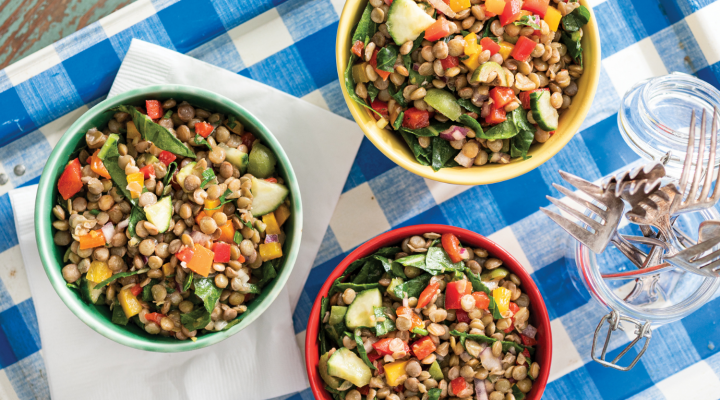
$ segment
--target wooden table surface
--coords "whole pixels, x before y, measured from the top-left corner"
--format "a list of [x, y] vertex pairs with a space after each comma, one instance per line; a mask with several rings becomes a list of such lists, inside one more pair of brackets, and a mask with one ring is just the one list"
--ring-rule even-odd
[[120, 8], [133, 2], [133, 0], [0, 0], [0, 69], [4, 68], [10, 64], [25, 57], [42, 48], [94, 22]]

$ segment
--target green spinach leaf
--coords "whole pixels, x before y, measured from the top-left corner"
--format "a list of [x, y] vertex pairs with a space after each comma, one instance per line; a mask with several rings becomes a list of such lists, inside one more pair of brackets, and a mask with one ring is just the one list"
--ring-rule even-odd
[[398, 53], [398, 47], [393, 45], [387, 45], [378, 51], [377, 58], [377, 69], [388, 72], [394, 72], [394, 65], [397, 59]]
[[466, 126], [471, 128], [475, 133], [476, 137], [481, 137], [484, 133], [483, 129], [480, 123], [474, 118], [466, 114], [462, 114], [459, 119], [459, 122]]
[[416, 254], [405, 256], [394, 261], [405, 266], [410, 266], [423, 269], [425, 266], [425, 254], [419, 253], [421, 254]]
[[518, 388], [517, 384], [514, 384], [512, 387], [512, 393], [515, 399], [516, 400], [524, 400], [526, 395]]
[[395, 286], [394, 291], [396, 297], [400, 299], [413, 297], [418, 298], [422, 292], [427, 286], [429, 282], [433, 275], [429, 274], [424, 274], [405, 282], [399, 285]]
[[[477, 334], [470, 334], [454, 330], [449, 333], [454, 336], [460, 337], [460, 340], [464, 347], [465, 339], [470, 339], [492, 345], [494, 343], [498, 341], [497, 339]], [[531, 354], [535, 353], [534, 352], [534, 348], [528, 346], [524, 346], [514, 342], [506, 341], [501, 341], [502, 346], [502, 350], [506, 352], [511, 348], [515, 348], [518, 354], [522, 352], [526, 347]]]
[[518, 132], [517, 128], [515, 124], [511, 119], [507, 119], [507, 120], [503, 122], [492, 127], [482, 134], [477, 136], [483, 139], [492, 140], [509, 139], [515, 136]]
[[374, 255], [378, 255], [382, 257], [389, 258], [394, 258], [396, 254], [402, 251], [400, 247], [396, 247], [392, 246], [394, 247], [385, 247], [381, 248], [374, 253]]
[[584, 6], [580, 5], [580, 6], [567, 15], [562, 18], [563, 29], [568, 32], [574, 32], [578, 31], [581, 27], [588, 23], [590, 18], [590, 13], [588, 9]]
[[139, 207], [133, 207], [129, 218], [128, 231], [132, 237], [136, 237], [136, 227], [137, 223], [141, 221], [146, 220], [146, 216], [144, 210]]
[[528, 26], [533, 28], [537, 30], [541, 29], [539, 21], [539, 17], [538, 17], [534, 15], [530, 16], [531, 15], [524, 15], [526, 16], [522, 16], [519, 20], [514, 22], [514, 25], [519, 26]]
[[167, 167], [167, 172], [164, 178], [163, 179], [163, 186], [167, 187], [174, 174], [177, 169], [177, 163], [173, 161]]
[[199, 146], [205, 146], [208, 150], [212, 150], [212, 147], [207, 140], [197, 133], [193, 139], [195, 144]]
[[490, 27], [493, 21], [499, 19], [497, 18], [499, 17], [495, 16], [485, 21], [485, 23], [484, 28], [481, 35], [480, 34], [480, 38], [490, 37], [491, 39], [495, 38], [490, 29]]
[[277, 274], [275, 266], [272, 261], [267, 261], [262, 264], [261, 268], [262, 272], [262, 278], [258, 282], [258, 286], [263, 287], [269, 283], [278, 276]]
[[374, 314], [376, 318], [376, 322], [375, 331], [377, 337], [379, 337], [396, 330], [396, 327], [392, 319], [395, 315], [392, 309], [388, 307], [373, 307]]
[[427, 148], [423, 148], [419, 143], [417, 137], [410, 133], [403, 131], [403, 129], [400, 129], [400, 133], [403, 138], [412, 152], [419, 164], [426, 166], [430, 165], [431, 158], [432, 154], [432, 146], [428, 146]]
[[374, 84], [369, 83], [365, 86], [367, 86], [367, 90], [369, 98], [371, 103], [374, 101], [377, 96], [380, 90], [376, 88]]
[[404, 111], [402, 111], [396, 118], [395, 122], [393, 124], [393, 129], [396, 130], [400, 129], [404, 119]]
[[130, 114], [136, 127], [141, 134], [142, 138], [153, 143], [156, 147], [184, 157], [196, 158], [195, 153], [184, 144], [168, 130], [162, 126], [152, 121], [150, 117], [138, 111], [135, 107], [127, 105], [121, 105], [110, 110], [114, 111], [121, 111]]
[[443, 248], [437, 247], [430, 247], [426, 253], [425, 264], [428, 270], [439, 271], [442, 273], [449, 270], [458, 271], [463, 271], [465, 268], [464, 262], [460, 261], [457, 263], [453, 263]]
[[349, 337], [353, 338], [356, 344], [356, 348], [360, 357], [365, 363], [367, 366], [373, 370], [377, 369], [372, 363], [369, 359], [363, 343], [362, 339], [357, 331], [356, 334], [348, 334]]
[[360, 271], [352, 282], [358, 284], [375, 283], [379, 281], [383, 274], [383, 268], [380, 262], [374, 258], [368, 258]]
[[378, 255], [373, 256], [381, 262], [384, 270], [391, 275], [395, 277], [399, 277], [407, 280], [407, 276], [404, 274], [404, 270], [402, 265], [395, 261]]
[[446, 166], [448, 162], [454, 158], [460, 151], [455, 149], [447, 141], [438, 137], [435, 137], [432, 142], [432, 168], [435, 172]]
[[570, 34], [566, 32], [562, 32], [560, 40], [562, 43], [566, 45], [568, 54], [575, 60], [575, 62], [581, 66], [583, 66], [583, 51], [581, 43], [580, 31], [577, 31]]
[[120, 278], [130, 276], [136, 275], [148, 272], [150, 268], [145, 268], [135, 271], [131, 271], [119, 273], [113, 275], [109, 278], [97, 284], [94, 288], [94, 290], [97, 290]]
[[527, 112], [519, 106], [518, 108], [514, 110], [509, 114], [509, 118], [515, 126], [518, 132], [524, 130], [528, 131], [533, 132], [535, 131], [535, 127], [531, 124], [529, 122], [527, 118]]
[[371, 37], [375, 34], [376, 30], [376, 23], [372, 21], [371, 16], [373, 9], [372, 5], [368, 3], [365, 8], [355, 31], [352, 37], [352, 41], [353, 45], [358, 40], [366, 44], [368, 43]]
[[344, 74], [344, 81], [347, 92], [349, 97], [359, 104], [373, 112], [382, 118], [382, 115], [373, 109], [361, 98], [355, 93], [355, 84], [354, 80], [352, 76], [352, 68], [356, 57], [353, 53], [348, 61], [348, 65]]
[[[408, 85], [407, 84], [406, 80], [403, 84], [396, 88], [394, 84], [388, 86], [388, 91], [392, 98], [401, 106], [405, 108], [408, 104], [404, 97], [403, 92], [404, 88]], [[400, 128], [396, 128], [396, 130], [398, 129]]]
[[133, 199], [130, 192], [127, 188], [128, 184], [125, 171], [119, 167], [118, 163], [119, 153], [117, 140], [111, 144], [103, 160], [103, 163], [111, 177], [114, 185], [132, 205], [137, 206], [138, 202], [138, 199]]
[[201, 329], [208, 325], [211, 320], [211, 314], [206, 309], [202, 308], [197, 308], [189, 313], [181, 314], [180, 317], [182, 325], [189, 331]]
[[220, 297], [222, 290], [215, 286], [213, 280], [210, 278], [197, 277], [194, 279], [195, 289], [195, 293], [199, 298], [203, 300], [204, 308], [210, 313], [212, 312]]
[[465, 99], [461, 98], [457, 100], [457, 102], [460, 106], [471, 112], [473, 112], [479, 115], [482, 113], [481, 109], [473, 104], [472, 103], [470, 99]]
[[124, 312], [117, 298], [115, 298], [113, 308], [111, 320], [113, 323], [124, 326], [130, 321]]
[[519, 157], [526, 159], [531, 158], [527, 156], [527, 155], [535, 135], [530, 131], [522, 130], [519, 134], [512, 138], [511, 141], [510, 155], [512, 158]]
[[353, 289], [354, 291], [358, 293], [365, 290], [379, 288], [382, 286], [378, 283], [371, 283], [357, 284], [350, 282], [344, 283], [339, 281], [342, 278], [338, 278], [333, 285], [335, 292], [343, 292], [349, 288]]
[[427, 393], [428, 393], [428, 400], [439, 400], [442, 392], [442, 390], [438, 388], [432, 388], [434, 389], [429, 389]]
[[193, 276], [194, 274], [192, 272], [187, 274], [185, 281], [182, 287], [183, 292], [189, 290], [192, 284], [193, 280]]
[[233, 241], [239, 246], [243, 239], [243, 238], [239, 230], [235, 232], [234, 236]]

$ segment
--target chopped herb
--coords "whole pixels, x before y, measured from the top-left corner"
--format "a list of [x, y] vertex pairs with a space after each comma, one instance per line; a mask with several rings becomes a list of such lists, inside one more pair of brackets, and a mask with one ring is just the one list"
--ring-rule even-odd
[[109, 278], [97, 284], [94, 288], [94, 290], [98, 290], [117, 279], [124, 277], [136, 275], [150, 271], [149, 268], [145, 268], [136, 271], [132, 271], [120, 273], [115, 274]]
[[234, 200], [230, 199], [226, 199], [227, 197], [228, 196], [232, 194], [232, 192], [230, 189], [226, 189], [226, 191], [219, 197], [220, 203], [217, 207], [211, 208], [210, 209], [206, 208], [204, 210], [208, 211], [217, 210], [224, 206], [225, 204], [230, 203]]
[[100, 213], [100, 210], [98, 209], [92, 209], [94, 210], [90, 210], [90, 213], [96, 216]]
[[198, 134], [196, 134], [195, 138], [194, 136], [194, 141], [197, 145], [201, 145], [205, 146], [208, 150], [212, 150], [212, 147], [207, 140]]
[[200, 186], [201, 188], [205, 188], [205, 185], [216, 178], [216, 176], [212, 168], [207, 168], [209, 169], [205, 169], [202, 173], [203, 180]]
[[164, 115], [163, 118], [166, 119], [170, 119], [173, 113], [173, 111], [172, 110], [168, 110]]
[[239, 231], [236, 231], [234, 235], [234, 241], [238, 246], [242, 242], [243, 238]]
[[130, 114], [136, 127], [140, 133], [143, 139], [152, 142], [156, 147], [184, 157], [196, 158], [196, 154], [183, 143], [166, 128], [156, 123], [148, 116], [139, 112], [134, 106], [124, 105], [112, 108], [111, 111], [121, 111]]
[[236, 118], [232, 115], [229, 115], [228, 117], [228, 121], [227, 125], [230, 129], [234, 129], [237, 124], [236, 122]]

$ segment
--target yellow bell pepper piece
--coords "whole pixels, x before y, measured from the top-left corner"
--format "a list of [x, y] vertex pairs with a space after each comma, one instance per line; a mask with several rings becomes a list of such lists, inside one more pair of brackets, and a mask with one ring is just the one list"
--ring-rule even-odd
[[167, 263], [162, 266], [162, 270], [164, 275], [167, 276], [174, 274], [175, 270], [170, 263]]
[[473, 71], [479, 67], [479, 63], [478, 59], [480, 55], [480, 52], [478, 52], [474, 54], [469, 56], [465, 60], [461, 61], [472, 71]]
[[93, 261], [91, 264], [86, 276], [87, 280], [95, 283], [99, 283], [111, 277], [113, 273], [106, 262], [100, 261]]
[[397, 386], [401, 383], [400, 380], [402, 376], [406, 374], [406, 367], [409, 361], [398, 361], [393, 363], [385, 364], [384, 367], [385, 375], [388, 386]]
[[290, 211], [288, 207], [284, 204], [282, 204], [275, 210], [274, 214], [279, 226], [281, 226], [286, 222], [290, 215]]
[[142, 172], [132, 173], [126, 176], [128, 184], [127, 188], [131, 193], [131, 197], [134, 199], [139, 198], [142, 192], [144, 185], [144, 175]]
[[506, 3], [504, 0], [486, 0], [485, 5], [485, 11], [500, 15], [503, 13]]
[[549, 6], [543, 19], [548, 25], [550, 29], [554, 32], [556, 32], [562, 17], [562, 14], [558, 10], [551, 6]]
[[482, 48], [477, 41], [477, 36], [475, 33], [471, 33], [465, 36], [466, 45], [464, 49], [465, 55], [472, 56], [470, 55], [476, 54], [480, 52]]
[[279, 225], [274, 214], [270, 213], [263, 216], [262, 219], [266, 226], [266, 231], [265, 229], [266, 234], [274, 234], [279, 235], [281, 232]]
[[470, 0], [450, 0], [449, 6], [456, 13], [466, 9], [470, 8], [471, 5]]
[[143, 309], [137, 297], [130, 292], [130, 289], [122, 289], [118, 294], [118, 299], [120, 303], [127, 318], [130, 318], [138, 314]]
[[492, 294], [497, 304], [498, 310], [504, 317], [509, 310], [509, 305], [511, 294], [509, 290], [503, 287], [499, 287], [494, 289]]
[[509, 57], [513, 50], [515, 46], [514, 44], [505, 41], [501, 41], [499, 44], [500, 46], [500, 50], [498, 51], [502, 56], [505, 61], [508, 57]]
[[218, 199], [210, 200], [212, 199], [206, 199], [204, 205], [204, 211], [206, 215], [212, 217], [212, 215], [221, 210], [220, 208], [213, 210], [213, 209], [218, 207], [220, 204], [220, 200]]
[[127, 133], [127, 138], [129, 139], [133, 139], [136, 137], [140, 137], [140, 134], [133, 121], [128, 121], [126, 125]]
[[279, 242], [274, 242], [272, 243], [265, 243], [259, 245], [259, 250], [260, 256], [263, 261], [267, 261], [278, 258], [282, 257], [282, 248]]

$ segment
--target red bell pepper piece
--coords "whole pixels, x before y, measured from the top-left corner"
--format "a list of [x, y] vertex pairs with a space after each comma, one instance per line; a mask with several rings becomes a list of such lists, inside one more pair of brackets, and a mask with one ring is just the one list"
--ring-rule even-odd
[[422, 360], [431, 354], [436, 350], [436, 346], [431, 337], [429, 336], [425, 336], [420, 339], [414, 342], [411, 346], [412, 351], [415, 356], [420, 360]]
[[476, 292], [472, 293], [472, 295], [475, 299], [477, 308], [487, 310], [489, 306], [490, 302], [488, 295], [484, 292]]
[[514, 22], [519, 18], [521, 14], [522, 4], [523, 4], [522, 0], [506, 0], [506, 4], [502, 14], [500, 15], [499, 20], [502, 26], [504, 26]]
[[448, 21], [444, 18], [439, 18], [436, 22], [431, 25], [426, 29], [424, 38], [429, 41], [436, 41], [449, 35], [450, 33], [450, 26]]
[[381, 70], [377, 68], [377, 55], [379, 51], [379, 50], [375, 49], [373, 53], [372, 57], [369, 62], [376, 72], [383, 80], [387, 80], [387, 79], [391, 73], [387, 71]]
[[[390, 342], [396, 339], [393, 338], [385, 338], [377, 342], [372, 345], [375, 350], [379, 354], [383, 356], [386, 355], [392, 355], [394, 352], [390, 348]], [[406, 353], [410, 353], [410, 348], [406, 342], [401, 342], [404, 344], [403, 349]]]
[[159, 325], [162, 318], [166, 317], [166, 315], [160, 313], [154, 312], [153, 313], [149, 313], [145, 315], [145, 319], [149, 321], [153, 322]]
[[467, 294], [471, 294], [472, 290], [472, 284], [466, 280], [462, 280], [458, 281], [449, 282], [446, 286], [445, 293], [445, 309], [454, 309], [458, 310], [461, 309], [461, 305], [460, 301], [463, 296]]
[[529, 58], [537, 43], [530, 39], [524, 36], [520, 36], [511, 54], [513, 58], [519, 61], [525, 61]]
[[484, 12], [486, 18], [491, 18], [498, 15], [492, 12], [487, 11], [486, 7], [483, 3], [481, 6]]
[[509, 302], [509, 309], [512, 313], [511, 322], [510, 327], [504, 330], [505, 333], [509, 333], [513, 330], [514, 326], [514, 322], [515, 318], [514, 315], [518, 312], [519, 308], [517, 304], [513, 302]]
[[357, 389], [363, 396], [367, 396], [369, 393], [369, 385], [366, 385]]
[[256, 139], [252, 133], [246, 132], [241, 137], [241, 142], [247, 147], [249, 152], [252, 148], [252, 146]]
[[147, 114], [150, 118], [154, 120], [162, 118], [163, 114], [163, 108], [158, 100], [146, 100], [146, 108]]
[[435, 281], [431, 281], [428, 285], [423, 291], [419, 297], [418, 302], [416, 308], [423, 308], [427, 306], [430, 302], [437, 292], [439, 288], [439, 282]]
[[461, 309], [457, 309], [456, 312], [456, 316], [457, 322], [461, 322], [468, 323], [470, 322], [470, 319], [468, 313]]
[[489, 91], [489, 97], [493, 100], [495, 108], [500, 108], [505, 107], [509, 103], [515, 99], [515, 95], [513, 89], [509, 87], [502, 87], [496, 86]]
[[176, 156], [172, 153], [168, 151], [164, 150], [158, 155], [158, 159], [162, 162], [167, 166], [169, 166], [176, 158]]
[[266, 178], [265, 181], [273, 183], [277, 183], [277, 179], [273, 177], [269, 177], [271, 178]]
[[206, 122], [198, 122], [200, 123], [195, 123], [195, 132], [204, 138], [206, 138], [212, 133], [215, 128], [210, 124]]
[[423, 319], [418, 315], [409, 307], [404, 307], [400, 306], [396, 311], [396, 316], [404, 316], [411, 320], [412, 325], [410, 330], [417, 328], [424, 328]]
[[364, 44], [363, 41], [357, 40], [353, 45], [351, 50], [356, 56], [361, 57], [362, 57], [362, 53], [364, 48]]
[[389, 119], [389, 117], [388, 104], [378, 99], [376, 99], [371, 103], [371, 107], [376, 111], [382, 115], [385, 119]]
[[58, 181], [58, 190], [65, 201], [79, 192], [83, 186], [81, 179], [82, 175], [79, 159], [77, 158], [68, 163]]
[[189, 262], [192, 258], [194, 254], [194, 252], [191, 248], [187, 247], [186, 247], [174, 255], [176, 256], [176, 258], [181, 261], [185, 262]]
[[506, 121], [506, 113], [504, 109], [505, 108], [492, 108], [489, 114], [485, 119], [486, 122], [492, 125], [495, 125], [500, 123]]
[[549, 0], [525, 0], [521, 9], [529, 11], [534, 14], [540, 15], [540, 18], [544, 18], [549, 5]]
[[144, 179], [150, 179], [151, 176], [155, 176], [155, 171], [153, 166], [151, 165], [147, 165], [140, 169], [140, 170], [144, 175]]
[[216, 242], [213, 248], [214, 256], [214, 262], [226, 263], [230, 261], [230, 244], [223, 242]]
[[443, 248], [448, 254], [452, 262], [455, 263], [462, 261], [462, 256], [460, 254], [460, 244], [459, 240], [455, 235], [450, 233], [442, 234], [441, 243]]
[[528, 111], [531, 107], [531, 102], [530, 98], [531, 93], [538, 91], [544, 90], [548, 90], [549, 92], [549, 88], [541, 88], [539, 89], [535, 89], [530, 91], [520, 92], [518, 96], [522, 103], [522, 107]]
[[137, 297], [143, 290], [143, 289], [144, 288], [139, 285], [134, 285], [130, 290], [130, 291], [133, 295]]
[[446, 70], [453, 67], [457, 67], [459, 64], [459, 58], [454, 56], [448, 55], [445, 59], [441, 60], [441, 64], [444, 70]]
[[90, 164], [91, 170], [101, 176], [107, 179], [111, 179], [111, 177], [105, 166], [103, 162], [98, 156], [100, 149], [97, 149], [93, 154], [93, 155], [88, 158], [87, 163]]
[[493, 55], [497, 53], [500, 49], [500, 45], [488, 37], [486, 37], [481, 39], [480, 43], [483, 51], [486, 50], [490, 51], [491, 55]]
[[430, 125], [429, 121], [430, 115], [428, 111], [424, 110], [420, 110], [416, 108], [412, 107], [405, 111], [402, 126], [411, 129], [418, 129], [426, 127]]
[[522, 354], [526, 356], [526, 358], [530, 359], [531, 355], [528, 349], [527, 348], [523, 350]]
[[383, 357], [384, 356], [375, 351], [373, 351], [368, 354], [368, 359], [372, 362], [374, 362], [379, 359]]
[[464, 378], [460, 376], [456, 378], [451, 381], [451, 386], [452, 394], [455, 395], [459, 394], [461, 392], [466, 389], [467, 385], [467, 384]]
[[393, 0], [384, 0], [385, 4], [389, 5], [388, 6], [392, 5]]
[[535, 346], [537, 343], [538, 342], [534, 339], [522, 334], [520, 334], [523, 345], [528, 346]]

